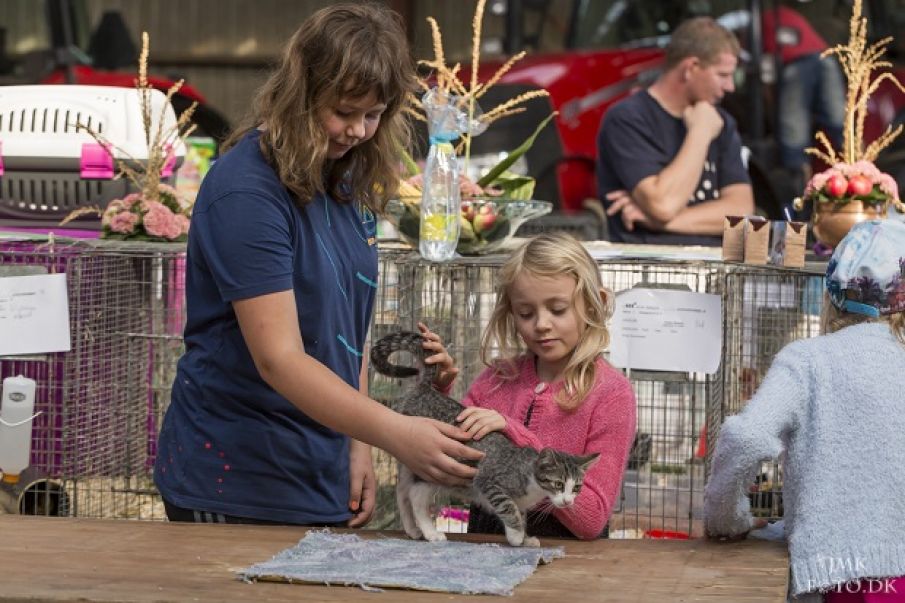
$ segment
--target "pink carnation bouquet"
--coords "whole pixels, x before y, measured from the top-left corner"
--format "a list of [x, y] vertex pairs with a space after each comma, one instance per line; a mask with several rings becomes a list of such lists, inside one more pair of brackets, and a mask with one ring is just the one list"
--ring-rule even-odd
[[102, 214], [102, 238], [125, 240], [143, 240], [167, 242], [186, 241], [189, 228], [192, 204], [184, 198], [172, 187], [166, 184], [159, 183], [157, 200], [146, 199], [142, 193], [132, 193], [121, 199], [112, 200]]

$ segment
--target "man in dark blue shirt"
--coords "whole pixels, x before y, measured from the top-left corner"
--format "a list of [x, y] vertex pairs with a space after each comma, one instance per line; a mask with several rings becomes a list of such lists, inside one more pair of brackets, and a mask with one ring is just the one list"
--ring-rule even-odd
[[716, 106], [726, 92], [732, 92], [739, 45], [733, 34], [708, 17], [690, 19], [676, 29], [666, 50], [664, 72], [650, 88], [636, 93], [607, 110], [598, 135], [598, 193], [607, 203], [610, 238], [617, 242], [695, 245], [719, 245], [725, 215], [749, 215], [754, 209], [752, 190], [742, 158], [741, 141], [734, 121], [728, 113]]

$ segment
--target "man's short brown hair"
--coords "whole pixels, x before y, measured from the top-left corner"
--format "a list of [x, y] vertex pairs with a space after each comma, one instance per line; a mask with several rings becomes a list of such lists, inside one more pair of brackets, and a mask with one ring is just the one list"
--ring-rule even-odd
[[740, 51], [740, 45], [734, 34], [709, 17], [696, 17], [683, 22], [673, 33], [665, 52], [665, 69], [669, 70], [688, 57], [696, 57], [705, 65], [711, 65], [717, 62], [720, 54], [729, 53], [737, 57]]

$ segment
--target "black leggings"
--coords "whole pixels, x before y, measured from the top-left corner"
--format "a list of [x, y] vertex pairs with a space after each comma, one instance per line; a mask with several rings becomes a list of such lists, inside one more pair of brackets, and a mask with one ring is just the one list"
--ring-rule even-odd
[[[576, 539], [576, 538], [557, 518], [550, 514], [540, 514], [529, 510], [527, 516], [527, 532], [529, 536]], [[505, 532], [502, 522], [493, 514], [486, 511], [478, 505], [471, 505], [469, 513], [469, 521], [467, 531], [471, 533], [480, 533], [501, 534]], [[608, 538], [608, 526], [607, 524], [599, 538]]]
[[[314, 525], [312, 524], [294, 524], [287, 522], [274, 521], [261, 519], [235, 516], [218, 513], [188, 509], [176, 506], [164, 500], [164, 506], [168, 520], [172, 522], [207, 523], [242, 524], [267, 525]], [[340, 527], [346, 527], [344, 523], [326, 523], [317, 525], [321, 526], [342, 528]]]

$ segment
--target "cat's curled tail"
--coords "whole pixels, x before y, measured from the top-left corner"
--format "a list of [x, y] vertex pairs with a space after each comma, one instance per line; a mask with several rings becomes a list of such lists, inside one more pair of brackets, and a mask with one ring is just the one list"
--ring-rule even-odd
[[[424, 362], [425, 352], [423, 348], [424, 339], [420, 333], [408, 331], [399, 331], [388, 334], [373, 344], [370, 355], [372, 365], [376, 371], [384, 375], [395, 378], [404, 378], [419, 375], [418, 385], [430, 385], [435, 379], [437, 369], [436, 365], [429, 365]], [[416, 363], [416, 367], [393, 364], [389, 360], [390, 355], [400, 351], [410, 352]]]

